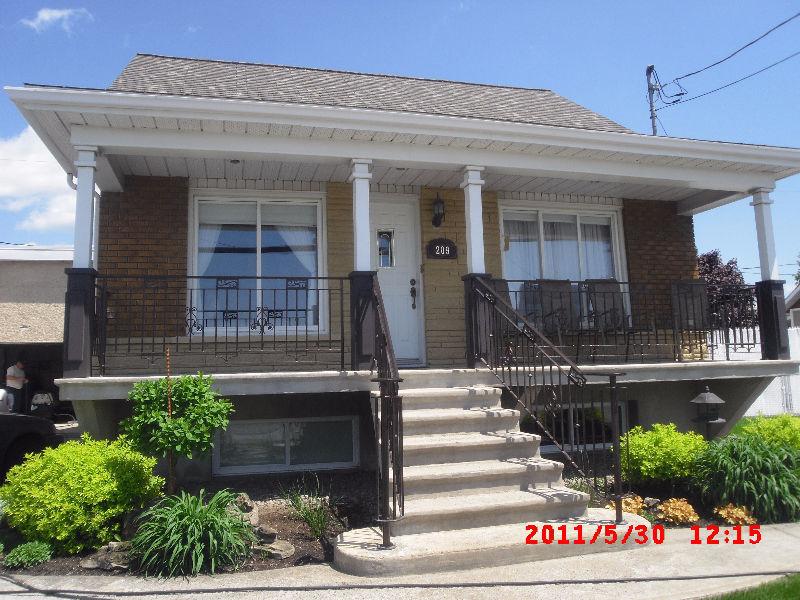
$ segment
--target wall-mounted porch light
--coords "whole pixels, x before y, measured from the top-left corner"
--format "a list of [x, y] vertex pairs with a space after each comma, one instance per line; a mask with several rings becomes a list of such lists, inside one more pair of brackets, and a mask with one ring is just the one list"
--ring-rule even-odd
[[712, 426], [724, 424], [727, 420], [719, 416], [720, 406], [726, 402], [710, 391], [709, 387], [705, 386], [705, 391], [699, 394], [693, 399], [690, 402], [696, 405], [697, 411], [697, 417], [692, 421], [705, 424], [705, 436], [709, 441], [711, 438], [710, 431]]
[[441, 225], [445, 218], [445, 205], [444, 201], [440, 197], [438, 193], [433, 203], [433, 212], [432, 225], [437, 228]]

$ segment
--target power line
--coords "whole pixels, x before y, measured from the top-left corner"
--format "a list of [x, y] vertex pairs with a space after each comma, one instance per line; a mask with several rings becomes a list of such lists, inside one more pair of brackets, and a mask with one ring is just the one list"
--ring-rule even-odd
[[727, 56], [707, 66], [679, 77], [675, 78], [672, 82], [679, 84], [678, 81], [703, 72], [725, 62], [739, 53], [743, 50], [751, 46], [767, 36], [779, 28], [785, 25], [796, 18], [800, 17], [800, 11], [770, 29], [763, 34], [739, 48]]
[[675, 106], [679, 104], [698, 99], [735, 85], [791, 59], [799, 55], [800, 55], [800, 50], [790, 55], [765, 67], [736, 80], [700, 94], [683, 99], [677, 100], [655, 109], [656, 111]]

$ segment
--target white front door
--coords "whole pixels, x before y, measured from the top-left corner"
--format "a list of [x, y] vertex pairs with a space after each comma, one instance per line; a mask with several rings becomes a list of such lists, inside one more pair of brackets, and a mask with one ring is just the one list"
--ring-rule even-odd
[[390, 332], [397, 360], [402, 365], [422, 365], [424, 360], [423, 345], [424, 312], [422, 305], [422, 292], [420, 270], [419, 208], [417, 198], [404, 196], [390, 197], [373, 196], [370, 200], [370, 216], [372, 236], [372, 267], [377, 271], [389, 323]]

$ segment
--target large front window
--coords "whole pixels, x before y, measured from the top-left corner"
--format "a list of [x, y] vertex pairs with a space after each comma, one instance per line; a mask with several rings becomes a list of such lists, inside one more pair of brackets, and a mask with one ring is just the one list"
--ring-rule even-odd
[[318, 201], [256, 200], [241, 200], [229, 201], [200, 199], [197, 203], [197, 244], [195, 276], [193, 280], [193, 301], [203, 328], [250, 329], [262, 334], [300, 327], [320, 327], [321, 292], [316, 279], [320, 274], [320, 252], [319, 233], [320, 207]]
[[610, 215], [514, 209], [503, 211], [503, 265], [505, 278], [509, 280], [524, 280], [551, 279], [576, 281], [619, 278], [619, 270], [616, 264], [615, 253], [614, 218]]

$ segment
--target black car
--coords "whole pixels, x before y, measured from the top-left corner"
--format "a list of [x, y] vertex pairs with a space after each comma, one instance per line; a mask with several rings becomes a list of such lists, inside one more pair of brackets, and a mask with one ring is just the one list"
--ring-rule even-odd
[[47, 447], [57, 445], [61, 440], [61, 436], [57, 433], [53, 422], [39, 417], [19, 414], [0, 414], [0, 481], [4, 480], [6, 474], [10, 468], [23, 461], [25, 454], [32, 452], [37, 452]]

